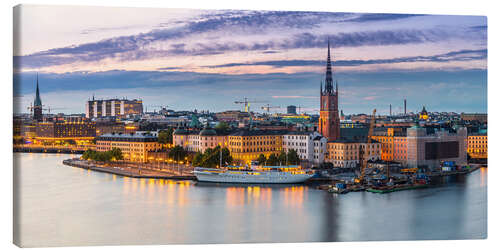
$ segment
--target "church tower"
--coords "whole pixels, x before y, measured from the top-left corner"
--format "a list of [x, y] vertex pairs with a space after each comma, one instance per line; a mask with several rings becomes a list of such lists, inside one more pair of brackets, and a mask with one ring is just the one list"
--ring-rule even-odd
[[37, 75], [37, 80], [36, 91], [36, 95], [33, 106], [33, 119], [37, 121], [41, 121], [43, 120], [42, 111], [42, 104], [39, 91], [38, 77], [38, 73]]
[[322, 83], [320, 87], [320, 107], [319, 130], [322, 135], [328, 139], [328, 141], [332, 141], [340, 139], [340, 122], [338, 108], [338, 82], [335, 82], [335, 90], [333, 87], [333, 81], [331, 61], [330, 54], [330, 44], [328, 40], [328, 52], [326, 69], [325, 86], [323, 90]]

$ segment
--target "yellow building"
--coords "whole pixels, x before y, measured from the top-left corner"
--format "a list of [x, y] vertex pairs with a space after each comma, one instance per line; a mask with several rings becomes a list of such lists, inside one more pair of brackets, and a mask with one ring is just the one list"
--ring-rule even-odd
[[398, 141], [398, 144], [396, 146], [400, 144], [398, 138], [401, 139], [406, 136], [406, 132], [405, 128], [401, 127], [387, 127], [389, 128], [384, 128], [378, 131], [375, 131], [371, 138], [373, 140], [377, 142], [381, 143], [381, 159], [384, 161], [394, 161], [396, 152], [395, 147], [395, 141]]
[[367, 143], [358, 142], [352, 141], [331, 141], [327, 143], [327, 153], [325, 156], [325, 162], [329, 162], [333, 164], [334, 167], [338, 167], [351, 168], [356, 167], [360, 162], [360, 151], [364, 152], [368, 158], [368, 160], [376, 161], [381, 159], [381, 144], [377, 142]]
[[102, 152], [111, 150], [113, 148], [119, 148], [122, 152], [124, 160], [136, 162], [148, 162], [148, 152], [156, 151], [161, 149], [161, 146], [158, 142], [157, 136], [153, 134], [149, 133], [143, 133], [127, 134], [117, 133], [115, 134], [107, 134], [100, 136], [96, 138], [96, 151], [100, 151]]
[[487, 158], [487, 152], [488, 138], [487, 134], [472, 134], [467, 136], [467, 152], [470, 156], [472, 158]]
[[243, 161], [248, 164], [253, 160], [256, 160], [261, 153], [267, 157], [273, 153], [277, 155], [282, 151], [283, 134], [281, 131], [263, 130], [242, 130], [228, 136], [228, 141], [229, 149], [234, 160], [238, 160]]

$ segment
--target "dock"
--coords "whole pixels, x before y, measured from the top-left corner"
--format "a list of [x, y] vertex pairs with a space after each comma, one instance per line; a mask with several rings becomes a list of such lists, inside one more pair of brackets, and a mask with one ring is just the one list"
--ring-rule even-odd
[[110, 165], [103, 164], [99, 164], [84, 160], [81, 160], [77, 158], [63, 160], [63, 164], [68, 166], [91, 170], [93, 171], [106, 173], [113, 174], [126, 177], [137, 178], [167, 179], [178, 180], [196, 180], [196, 177], [194, 175], [190, 174], [179, 175], [171, 172], [165, 171], [156, 170], [148, 169], [142, 169], [127, 167], [120, 166], [109, 164]]
[[[346, 183], [341, 181], [335, 180], [331, 180], [329, 184], [325, 184], [318, 186], [318, 189], [325, 190], [331, 193], [341, 194], [345, 194], [351, 192], [365, 191], [367, 192], [383, 194], [392, 192], [432, 187], [432, 185], [426, 182], [424, 183], [416, 182], [418, 183], [411, 183], [397, 184], [377, 186], [373, 185], [367, 184], [362, 185], [358, 183], [356, 184], [344, 184], [345, 188], [338, 188], [336, 183]], [[446, 171], [424, 173], [427, 177], [439, 177], [459, 175], [463, 175], [471, 173], [480, 168], [486, 166], [480, 165], [473, 165], [469, 167], [464, 169], [452, 171]]]

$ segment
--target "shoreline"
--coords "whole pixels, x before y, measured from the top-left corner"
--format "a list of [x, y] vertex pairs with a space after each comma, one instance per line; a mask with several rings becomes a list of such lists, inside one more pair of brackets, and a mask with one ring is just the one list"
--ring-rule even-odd
[[[171, 175], [164, 173], [157, 174], [151, 173], [135, 173], [127, 171], [122, 168], [112, 167], [101, 167], [87, 161], [78, 159], [79, 158], [69, 159], [63, 160], [63, 164], [69, 166], [74, 167], [91, 170], [98, 172], [100, 172], [119, 175], [120, 176], [136, 178], [144, 178], [161, 179], [184, 180], [196, 180], [196, 177], [193, 175]], [[145, 169], [144, 172], [151, 172], [153, 171]]]

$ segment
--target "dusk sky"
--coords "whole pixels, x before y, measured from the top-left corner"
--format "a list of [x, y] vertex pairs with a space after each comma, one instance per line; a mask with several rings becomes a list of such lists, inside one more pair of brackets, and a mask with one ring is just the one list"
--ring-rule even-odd
[[273, 106], [281, 106], [283, 112], [287, 105], [303, 106], [302, 111], [318, 113], [320, 81], [324, 80], [328, 38], [332, 47], [334, 79], [339, 83], [339, 106], [346, 114], [369, 113], [375, 108], [382, 114], [387, 114], [391, 103], [395, 114], [402, 111], [403, 99], [407, 98], [409, 111], [420, 111], [425, 104], [427, 111], [487, 112], [487, 22], [485, 16], [454, 16], [432, 15], [262, 11], [166, 9], [99, 7], [64, 7], [27, 5], [21, 7], [19, 22], [15, 34], [19, 39], [14, 47], [14, 100], [19, 112], [25, 112], [34, 99], [36, 76], [38, 71], [42, 103], [58, 112], [83, 114], [86, 102], [94, 93], [96, 98], [111, 98], [115, 97], [142, 98], [148, 111], [166, 105], [175, 110], [204, 110], [217, 111], [241, 109], [234, 101], [245, 97], [262, 101], [251, 106], [252, 110], [261, 112], [260, 107], [268, 103]]

